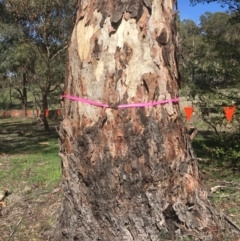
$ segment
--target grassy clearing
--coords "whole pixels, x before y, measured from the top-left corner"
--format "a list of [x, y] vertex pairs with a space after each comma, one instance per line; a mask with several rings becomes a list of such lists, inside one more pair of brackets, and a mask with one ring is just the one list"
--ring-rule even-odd
[[44, 133], [42, 126], [32, 122], [28, 119], [14, 119], [14, 121], [10, 121], [10, 119], [1, 120], [0, 143], [1, 164], [4, 168], [0, 169], [0, 180], [1, 186], [10, 186], [11, 189], [15, 189], [18, 185], [20, 179], [30, 185], [43, 185], [52, 186], [58, 183], [60, 179], [60, 159], [58, 156], [58, 142], [56, 133], [53, 129], [50, 133]]
[[60, 123], [50, 120], [51, 132], [46, 134], [42, 125], [30, 119], [20, 118], [7, 118], [0, 120], [0, 191], [7, 190], [10, 194], [3, 204], [7, 207], [0, 206], [0, 240], [15, 240], [19, 241], [32, 240], [46, 240], [45, 233], [54, 223], [57, 209], [60, 203], [60, 192], [59, 184], [61, 175], [60, 160], [58, 156], [58, 137], [54, 127]]
[[57, 149], [56, 153], [28, 154], [18, 155], [18, 157], [12, 156], [14, 157], [8, 157], [5, 163], [5, 170], [0, 170], [0, 181], [1, 185], [9, 190], [15, 190], [19, 188], [19, 184], [21, 186], [20, 180], [24, 180], [26, 185], [37, 186], [41, 185], [42, 186], [47, 186], [51, 187], [55, 185], [59, 182], [60, 178], [60, 163], [59, 159], [57, 155]]

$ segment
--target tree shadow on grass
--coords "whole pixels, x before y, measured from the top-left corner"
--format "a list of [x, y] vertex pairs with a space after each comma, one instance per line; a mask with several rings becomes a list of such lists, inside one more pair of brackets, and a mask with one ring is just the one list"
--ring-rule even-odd
[[219, 146], [221, 141], [214, 131], [199, 131], [195, 139], [193, 140], [192, 145], [195, 153], [197, 157], [201, 158], [208, 159], [213, 157], [213, 149], [218, 147]]
[[59, 125], [59, 121], [49, 121], [51, 127], [49, 132], [44, 131], [43, 125], [35, 122], [33, 122], [19, 118], [1, 119], [0, 126], [0, 154], [11, 154], [9, 155], [18, 154], [27, 154], [32, 153], [30, 154], [39, 153], [53, 153], [58, 151], [57, 141], [58, 137], [55, 127]]

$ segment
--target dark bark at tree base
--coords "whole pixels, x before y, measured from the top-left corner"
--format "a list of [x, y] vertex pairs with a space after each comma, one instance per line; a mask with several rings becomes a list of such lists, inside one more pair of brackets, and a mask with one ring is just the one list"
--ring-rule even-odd
[[[64, 194], [59, 225], [56, 229], [55, 240], [100, 240], [104, 241], [113, 240], [162, 240], [162, 236], [169, 240], [176, 240], [176, 237], [181, 237], [186, 233], [193, 236], [197, 240], [221, 240], [221, 218], [208, 202], [206, 192], [201, 186], [198, 174], [198, 168], [189, 145], [185, 160], [180, 159], [172, 164], [168, 161], [163, 143], [166, 137], [172, 140], [172, 135], [166, 130], [170, 128], [163, 128], [163, 123], [158, 123], [148, 118], [142, 118], [145, 127], [142, 136], [138, 133], [130, 121], [125, 124], [126, 128], [122, 137], [127, 140], [128, 146], [132, 148], [124, 159], [118, 156], [113, 157], [109, 146], [103, 146], [103, 130], [99, 128], [101, 121], [94, 126], [84, 129], [84, 134], [76, 138], [74, 132], [69, 128], [71, 124], [65, 119], [59, 133], [66, 133], [65, 137], [61, 135], [61, 139], [68, 138], [78, 151], [67, 155], [62, 155], [64, 175], [68, 178], [63, 182]], [[171, 123], [171, 130], [179, 134], [175, 140], [186, 144], [188, 140], [184, 139], [184, 129], [179, 127], [177, 123]], [[111, 128], [105, 124], [104, 128]], [[144, 112], [141, 108], [138, 112]], [[164, 140], [161, 135], [165, 136]]]
[[[95, 240], [108, 241], [118, 241], [175, 240], [183, 238], [184, 234], [189, 234], [196, 240], [222, 240], [222, 228], [221, 218], [209, 203], [206, 190], [201, 184], [198, 167], [190, 143], [190, 138], [182, 120], [178, 104], [170, 103], [147, 108], [117, 109], [112, 108], [106, 109], [64, 99], [63, 106], [63, 121], [59, 130], [63, 176], [63, 195], [59, 218], [52, 236], [53, 240], [61, 241], [70, 240], [91, 241]], [[115, 105], [134, 102], [142, 102], [174, 98], [178, 96], [178, 83], [179, 77], [176, 62], [176, 39], [175, 16], [173, 9], [174, 1], [147, 0], [141, 1], [93, 1], [79, 1], [76, 22], [69, 48], [69, 70], [65, 93]]]

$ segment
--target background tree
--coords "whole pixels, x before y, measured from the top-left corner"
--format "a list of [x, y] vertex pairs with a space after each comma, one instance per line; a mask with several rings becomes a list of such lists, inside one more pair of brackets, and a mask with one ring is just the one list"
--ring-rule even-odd
[[0, 5], [1, 9], [0, 30], [1, 35], [0, 46], [1, 53], [0, 58], [1, 88], [4, 88], [4, 92], [8, 87], [10, 90], [10, 101], [12, 96], [12, 87], [16, 87], [18, 92], [18, 96], [21, 101], [24, 112], [26, 115], [27, 101], [27, 80], [29, 80], [30, 74], [33, 70], [34, 63], [35, 57], [32, 51], [32, 46], [24, 42], [23, 34], [19, 28], [15, 25], [14, 19], [4, 8], [2, 2]]
[[197, 163], [191, 147], [190, 140], [183, 122], [178, 104], [172, 103], [141, 108], [118, 108], [119, 105], [124, 104], [171, 99], [178, 96], [178, 85], [179, 77], [176, 59], [177, 44], [174, 5], [175, 1], [131, 1], [94, 0], [90, 1], [78, 1], [75, 23], [68, 50], [68, 74], [65, 85], [65, 95], [83, 97], [108, 104], [111, 108], [103, 108], [74, 101], [67, 98], [63, 101], [63, 120], [59, 132], [61, 142], [60, 155], [62, 159], [63, 175], [63, 195], [59, 219], [53, 234], [53, 240], [160, 240], [168, 239], [175, 240], [186, 235], [191, 235], [196, 240], [221, 240], [221, 222], [208, 201], [206, 191], [201, 184]]
[[[185, 23], [186, 21], [179, 23], [180, 35], [182, 50], [181, 49], [183, 58], [180, 58], [180, 70], [185, 83], [185, 90], [183, 91], [193, 102], [201, 119], [210, 127], [214, 130], [218, 140], [222, 140], [220, 144], [217, 148], [212, 150], [215, 157], [223, 162], [231, 163], [235, 166], [240, 164], [240, 150], [238, 146], [239, 124], [238, 120], [239, 116], [239, 103], [240, 105], [239, 86], [240, 65], [239, 61], [240, 57], [239, 52], [240, 40], [239, 35], [240, 25], [236, 22], [233, 24], [232, 20], [236, 13], [220, 13], [205, 13], [200, 18], [200, 24], [196, 26], [198, 30], [187, 35], [185, 34], [189, 28]], [[224, 116], [222, 106], [236, 105], [235, 118], [230, 126]], [[191, 46], [192, 38], [198, 39], [199, 44], [195, 44], [195, 48]]]
[[[18, 35], [18, 41], [17, 46], [11, 46], [19, 55], [22, 59], [22, 52], [19, 52], [19, 45], [23, 43], [28, 50], [23, 50], [25, 55], [29, 52], [34, 54], [35, 60], [30, 62], [32, 71], [34, 74], [33, 78], [34, 82], [38, 84], [38, 90], [40, 90], [42, 102], [43, 121], [46, 130], [49, 129], [48, 123], [45, 112], [48, 108], [48, 97], [50, 93], [60, 87], [60, 85], [63, 81], [65, 74], [65, 58], [68, 39], [71, 29], [73, 8], [72, 1], [50, 1], [46, 0], [42, 1], [27, 1], [5, 0], [1, 2], [4, 9], [13, 19], [15, 28], [19, 29], [20, 33], [22, 34], [22, 38]], [[25, 64], [25, 60], [21, 59], [17, 60], [20, 64], [22, 69]], [[7, 61], [8, 65], [13, 66], [12, 61]], [[13, 59], [16, 58], [17, 54], [13, 52]]]
[[239, 0], [190, 0], [190, 2], [194, 5], [198, 4], [199, 3], [207, 3], [216, 2], [222, 4], [222, 6], [229, 6], [230, 9], [238, 11], [240, 7], [240, 5]]
[[[8, 24], [1, 25], [2, 40], [1, 45], [2, 53], [0, 58], [1, 64], [0, 66], [2, 75], [1, 82], [3, 83], [7, 81], [10, 83], [7, 85], [2, 85], [6, 87], [12, 89], [16, 89], [18, 92], [10, 92], [10, 100], [13, 94], [15, 98], [20, 99], [25, 115], [27, 115], [27, 89], [34, 75], [35, 68], [35, 64], [36, 56], [34, 52], [34, 48], [33, 44], [29, 43], [25, 43], [21, 38], [21, 34], [15, 27]], [[2, 31], [6, 29], [8, 31]]]
[[200, 57], [202, 53], [201, 49], [203, 48], [202, 39], [199, 28], [193, 20], [185, 20], [181, 21], [178, 21], [179, 41], [179, 67], [181, 71], [182, 79], [182, 84], [183, 86], [187, 86], [191, 85], [194, 80], [196, 76], [196, 72], [198, 72], [198, 65]]

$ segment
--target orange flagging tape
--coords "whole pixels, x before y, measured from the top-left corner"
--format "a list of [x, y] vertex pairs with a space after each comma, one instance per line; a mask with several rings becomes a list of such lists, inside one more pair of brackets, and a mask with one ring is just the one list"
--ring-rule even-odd
[[184, 107], [184, 112], [185, 110], [186, 117], [188, 121], [190, 120], [193, 112], [193, 107]]
[[231, 106], [227, 107], [223, 107], [226, 117], [229, 123], [231, 121], [236, 107], [234, 106]]
[[45, 111], [45, 115], [47, 118], [49, 114], [49, 110], [47, 108]]

